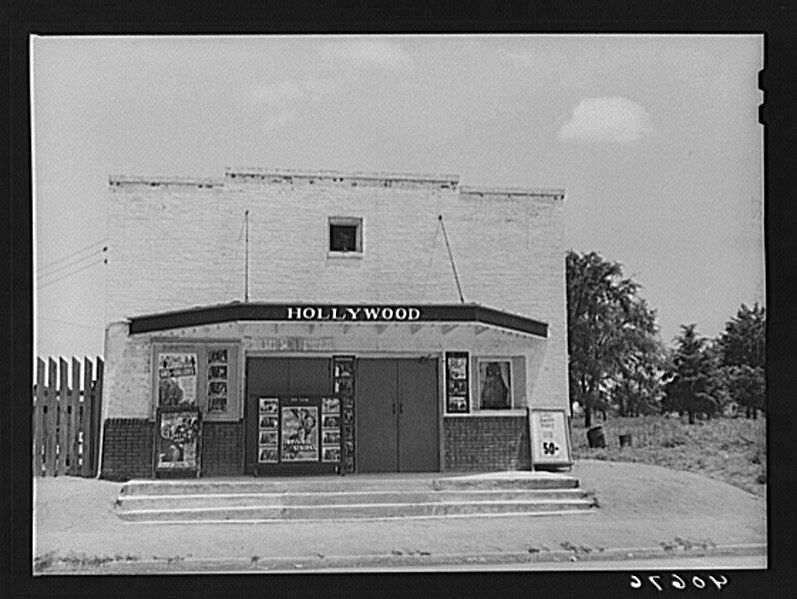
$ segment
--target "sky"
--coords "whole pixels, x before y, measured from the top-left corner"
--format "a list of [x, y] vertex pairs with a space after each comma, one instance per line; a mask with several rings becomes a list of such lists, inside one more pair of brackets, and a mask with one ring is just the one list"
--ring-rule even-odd
[[222, 177], [225, 167], [274, 167], [295, 169], [459, 174], [461, 185], [565, 189], [566, 250], [594, 251], [620, 264], [642, 287], [641, 294], [657, 312], [663, 342], [671, 344], [681, 324], [696, 323], [699, 334], [716, 337], [742, 304], [765, 303], [763, 243], [763, 127], [758, 124], [758, 71], [764, 67], [762, 35], [460, 35], [456, 36], [337, 36], [31, 37], [34, 202], [34, 354], [41, 356], [102, 356], [106, 318], [104, 258], [112, 256], [114, 241], [106, 236], [109, 175], [168, 175]]

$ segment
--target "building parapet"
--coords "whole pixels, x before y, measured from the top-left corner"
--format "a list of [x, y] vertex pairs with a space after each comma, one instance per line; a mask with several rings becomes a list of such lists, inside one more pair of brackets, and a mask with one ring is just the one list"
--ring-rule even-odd
[[564, 200], [565, 190], [560, 188], [530, 188], [508, 187], [491, 187], [469, 186], [460, 186], [460, 195], [477, 195], [481, 197], [488, 196], [501, 196], [510, 197], [514, 196], [539, 197], [544, 197], [559, 200]]
[[225, 179], [251, 180], [275, 183], [296, 183], [300, 182], [313, 183], [317, 182], [332, 183], [349, 183], [353, 185], [362, 184], [371, 186], [388, 187], [416, 186], [435, 187], [454, 190], [459, 186], [459, 176], [452, 174], [429, 174], [386, 172], [349, 172], [333, 170], [314, 170], [271, 168], [264, 167], [238, 168], [226, 167], [225, 172]]
[[193, 186], [201, 188], [223, 187], [225, 182], [220, 178], [164, 175], [160, 176], [141, 176], [119, 175], [112, 175], [108, 177], [110, 187], [131, 186], [135, 185], [156, 187], [163, 186]]
[[147, 186], [151, 187], [172, 186], [191, 186], [199, 188], [223, 187], [234, 182], [245, 183], [249, 182], [271, 184], [348, 184], [352, 186], [391, 187], [428, 187], [457, 191], [462, 195], [517, 197], [543, 197], [558, 200], [564, 200], [565, 189], [555, 188], [485, 187], [460, 185], [459, 175], [449, 174], [427, 174], [388, 172], [348, 172], [333, 170], [312, 170], [269, 168], [238, 168], [226, 167], [223, 178], [215, 177], [173, 176], [168, 175], [152, 176], [110, 175], [109, 182], [110, 187], [131, 186]]

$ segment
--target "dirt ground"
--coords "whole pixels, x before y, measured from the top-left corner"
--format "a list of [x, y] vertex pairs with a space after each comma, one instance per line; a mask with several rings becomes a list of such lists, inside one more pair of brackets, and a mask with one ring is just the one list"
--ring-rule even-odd
[[692, 545], [705, 547], [766, 544], [766, 501], [742, 489], [696, 474], [641, 464], [583, 460], [575, 465], [571, 473], [579, 478], [584, 489], [594, 491], [600, 506], [588, 513], [557, 516], [528, 516], [424, 519], [236, 524], [144, 524], [121, 521], [112, 511], [121, 483], [67, 477], [35, 479], [34, 557], [80, 561], [101, 558], [107, 561], [229, 559], [314, 558], [425, 555], [480, 555], [519, 552], [537, 553], [564, 549], [584, 552], [622, 549], [661, 548], [663, 553]]
[[[611, 462], [635, 462], [662, 466], [670, 469], [697, 473], [731, 484], [765, 498], [767, 487], [766, 483], [767, 463], [766, 438], [767, 420], [763, 417], [754, 420], [743, 418], [714, 418], [709, 421], [699, 420], [690, 426], [685, 418], [674, 417], [666, 418], [656, 415], [633, 418], [623, 418], [610, 415], [606, 421], [599, 419], [593, 423], [603, 427], [606, 441], [606, 448], [589, 448], [582, 419], [573, 419], [571, 437], [574, 460], [605, 460]], [[634, 442], [628, 447], [619, 447], [620, 434], [631, 434]]]

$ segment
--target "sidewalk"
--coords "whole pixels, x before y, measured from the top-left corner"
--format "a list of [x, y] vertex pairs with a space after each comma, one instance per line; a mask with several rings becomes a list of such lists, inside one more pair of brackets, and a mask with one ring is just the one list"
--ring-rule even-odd
[[421, 519], [290, 522], [246, 524], [140, 524], [121, 521], [112, 511], [121, 483], [65, 477], [36, 479], [34, 548], [40, 572], [125, 573], [186, 571], [301, 570], [360, 568], [383, 570], [401, 566], [470, 565], [571, 562], [700, 556], [766, 555], [766, 501], [738, 488], [694, 474], [639, 464], [581, 461], [572, 470], [585, 490], [595, 490], [600, 507], [589, 512], [558, 516], [543, 515]]

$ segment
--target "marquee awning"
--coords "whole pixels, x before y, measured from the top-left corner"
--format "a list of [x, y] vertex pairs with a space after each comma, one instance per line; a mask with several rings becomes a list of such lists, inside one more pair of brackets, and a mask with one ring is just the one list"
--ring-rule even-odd
[[131, 334], [152, 332], [237, 321], [259, 321], [315, 324], [330, 323], [370, 323], [379, 324], [392, 323], [429, 324], [434, 323], [449, 324], [454, 323], [492, 326], [543, 338], [547, 337], [548, 323], [473, 303], [463, 304], [330, 304], [301, 303], [291, 304], [234, 302], [225, 304], [130, 317], [129, 330]]

